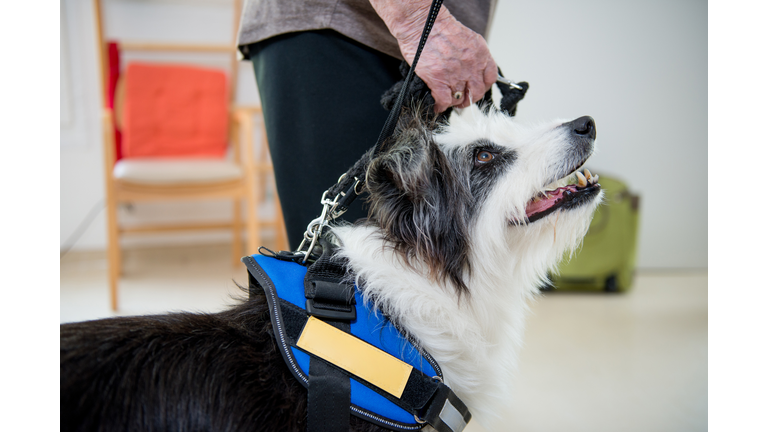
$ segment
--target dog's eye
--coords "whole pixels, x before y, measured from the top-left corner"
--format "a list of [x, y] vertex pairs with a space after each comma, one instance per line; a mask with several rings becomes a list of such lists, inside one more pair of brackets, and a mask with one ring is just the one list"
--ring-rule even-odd
[[475, 160], [475, 164], [484, 164], [489, 162], [494, 159], [495, 155], [494, 154], [490, 152], [485, 150], [482, 150], [477, 153]]

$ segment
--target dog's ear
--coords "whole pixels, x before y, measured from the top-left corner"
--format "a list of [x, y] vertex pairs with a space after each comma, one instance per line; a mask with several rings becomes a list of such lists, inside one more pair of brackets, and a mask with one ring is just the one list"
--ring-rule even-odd
[[398, 251], [411, 263], [415, 260], [426, 263], [432, 278], [437, 281], [450, 281], [460, 295], [468, 291], [463, 275], [470, 270], [466, 219], [466, 210], [460, 203], [470, 202], [468, 190], [458, 180], [446, 156], [432, 138], [432, 131], [416, 116], [403, 118], [394, 134], [381, 154], [371, 161], [366, 176], [366, 186], [369, 193], [370, 221], [379, 225]]
[[371, 161], [366, 176], [366, 184], [373, 187], [372, 193], [377, 192], [386, 192], [382, 189], [386, 187], [393, 193], [398, 196], [404, 195], [410, 198], [415, 199], [431, 179], [424, 174], [429, 173], [428, 166], [433, 163], [430, 153], [430, 133], [427, 129], [422, 127], [416, 119], [410, 119], [412, 123], [411, 127], [402, 127], [402, 120], [399, 126], [384, 146], [385, 150]]

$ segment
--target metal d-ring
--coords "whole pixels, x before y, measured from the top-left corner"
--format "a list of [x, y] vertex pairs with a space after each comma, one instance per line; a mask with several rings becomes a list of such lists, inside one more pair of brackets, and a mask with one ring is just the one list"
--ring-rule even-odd
[[362, 183], [356, 176], [355, 178], [356, 182], [353, 189], [356, 195], [358, 195], [362, 194], [363, 190], [358, 191], [357, 189], [358, 185], [363, 185], [363, 181]]
[[[311, 234], [311, 241], [307, 251], [304, 252], [304, 258], [301, 263], [306, 263], [307, 259], [308, 259], [310, 254], [317, 242], [317, 240], [320, 235], [322, 228], [322, 216], [319, 218], [317, 218], [310, 222], [305, 233], [305, 238], [309, 240]], [[327, 207], [324, 207], [323, 213], [327, 212], [326, 211]], [[314, 233], [312, 230], [313, 226], [315, 228]], [[302, 240], [302, 245], [304, 243]]]

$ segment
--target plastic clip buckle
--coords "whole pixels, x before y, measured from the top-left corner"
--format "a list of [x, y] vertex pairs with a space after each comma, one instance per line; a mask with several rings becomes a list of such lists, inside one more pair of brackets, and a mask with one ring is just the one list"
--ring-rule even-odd
[[308, 314], [316, 317], [335, 320], [341, 320], [352, 321], [356, 319], [356, 309], [354, 304], [347, 305], [348, 310], [340, 309], [345, 307], [340, 305], [338, 309], [332, 309], [326, 308], [315, 304], [314, 299], [306, 299], [306, 310]]

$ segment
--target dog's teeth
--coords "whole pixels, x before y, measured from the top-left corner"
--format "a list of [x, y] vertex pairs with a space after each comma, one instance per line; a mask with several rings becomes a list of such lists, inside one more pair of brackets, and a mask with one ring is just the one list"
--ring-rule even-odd
[[584, 174], [587, 180], [589, 181], [592, 177], [592, 176], [591, 172], [587, 169], [585, 167], [584, 172]]
[[587, 184], [587, 180], [585, 176], [580, 172], [578, 172], [577, 170], [576, 175], [578, 179], [578, 185], [582, 187], [586, 186]]
[[599, 179], [599, 175], [595, 175], [593, 178], [593, 183], [597, 183]]

